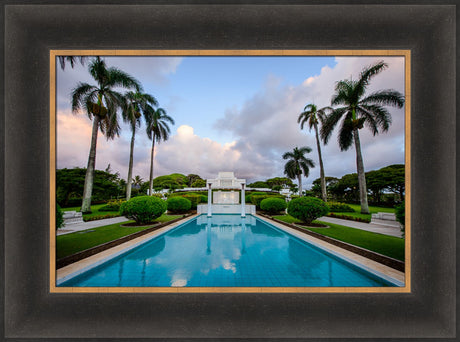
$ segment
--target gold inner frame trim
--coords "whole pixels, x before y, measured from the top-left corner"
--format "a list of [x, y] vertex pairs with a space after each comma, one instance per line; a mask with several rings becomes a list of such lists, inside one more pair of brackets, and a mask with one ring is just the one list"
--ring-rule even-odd
[[[73, 50], [58, 49], [50, 51], [50, 116], [49, 120], [50, 134], [50, 209], [49, 213], [50, 221], [50, 233], [49, 250], [50, 259], [49, 278], [50, 284], [49, 289], [50, 293], [411, 293], [411, 153], [411, 114], [411, 51], [402, 49], [370, 50], [347, 50], [339, 49], [299, 50], [295, 49], [291, 50], [199, 50], [195, 49], [185, 50], [127, 50], [119, 49]], [[406, 207], [405, 218], [405, 286], [401, 287], [309, 287], [56, 287], [56, 230], [55, 226], [56, 190], [55, 186], [56, 176], [56, 56], [103, 56], [233, 56], [371, 56], [381, 56], [404, 57], [405, 61], [405, 200]]]

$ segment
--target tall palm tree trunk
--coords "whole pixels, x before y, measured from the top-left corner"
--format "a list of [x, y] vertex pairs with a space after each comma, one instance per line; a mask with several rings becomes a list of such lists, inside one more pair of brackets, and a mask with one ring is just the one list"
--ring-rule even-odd
[[133, 159], [134, 144], [135, 138], [135, 129], [133, 128], [131, 141], [130, 148], [130, 152], [129, 163], [127, 180], [126, 191], [126, 198], [127, 202], [130, 199], [131, 195], [132, 179]]
[[151, 196], [153, 193], [153, 174], [154, 160], [154, 156], [155, 138], [155, 134], [153, 134], [152, 139], [151, 158], [150, 172], [149, 179], [149, 195]]
[[90, 149], [85, 179], [83, 195], [81, 210], [82, 213], [91, 213], [91, 200], [92, 192], [94, 177], [95, 164], [96, 154], [97, 138], [100, 120], [98, 116], [95, 115], [93, 118], [93, 123], [91, 141]]
[[321, 191], [322, 195], [322, 199], [326, 202], [327, 202], [327, 194], [326, 187], [325, 174], [323, 164], [319, 138], [318, 131], [318, 127], [316, 122], [314, 125], [315, 129], [317, 146], [318, 153], [319, 157], [320, 171]]
[[303, 195], [302, 189], [301, 176], [303, 175], [299, 174], [298, 176], [299, 190], [299, 196], [302, 197]]
[[370, 213], [368, 205], [367, 195], [366, 182], [363, 162], [360, 144], [359, 133], [357, 128], [353, 128], [353, 134], [356, 152], [356, 157], [357, 169], [359, 188], [360, 195], [361, 213], [366, 214]]

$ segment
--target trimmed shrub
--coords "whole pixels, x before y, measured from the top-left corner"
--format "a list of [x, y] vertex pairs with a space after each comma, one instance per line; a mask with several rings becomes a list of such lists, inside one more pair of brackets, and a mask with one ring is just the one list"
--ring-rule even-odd
[[344, 203], [336, 202], [328, 202], [327, 204], [331, 212], [354, 212], [354, 209], [352, 208], [348, 205]]
[[265, 194], [266, 195], [251, 195], [250, 200], [251, 198], [251, 203], [255, 205], [258, 210], [260, 210], [260, 204], [263, 200], [268, 198], [269, 196]]
[[58, 229], [64, 226], [63, 211], [62, 211], [60, 206], [56, 202], [56, 229]]
[[204, 195], [201, 195], [201, 202], [199, 203], [207, 203], [208, 201], [208, 196]]
[[100, 208], [99, 207], [99, 211], [114, 211], [118, 212], [120, 209], [121, 204], [126, 201], [119, 199], [117, 200], [111, 200], [104, 206]]
[[167, 210], [172, 213], [184, 213], [190, 210], [192, 205], [191, 201], [183, 197], [175, 196], [177, 197], [172, 197], [170, 198], [166, 201], [167, 205]]
[[275, 214], [281, 211], [286, 209], [287, 205], [285, 200], [277, 197], [271, 197], [269, 198], [263, 199], [260, 204], [260, 206], [261, 210], [265, 211], [271, 214]]
[[122, 203], [120, 210], [121, 215], [134, 220], [139, 224], [147, 224], [152, 222], [159, 217], [166, 211], [167, 207], [166, 202], [159, 198], [152, 196], [138, 196], [140, 197], [135, 197], [126, 202]]
[[191, 203], [191, 209], [197, 209], [198, 202], [199, 204], [201, 200], [201, 195], [195, 194], [189, 193], [191, 194], [189, 194], [182, 196], [183, 198], [188, 199]]
[[325, 215], [329, 212], [329, 208], [323, 200], [313, 197], [300, 197], [290, 201], [287, 208], [288, 214], [308, 224], [314, 220], [320, 217]]

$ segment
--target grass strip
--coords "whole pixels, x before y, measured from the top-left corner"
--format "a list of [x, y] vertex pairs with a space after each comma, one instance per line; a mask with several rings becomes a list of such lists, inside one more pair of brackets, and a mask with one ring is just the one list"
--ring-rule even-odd
[[[316, 233], [336, 239], [353, 245], [385, 255], [398, 260], [405, 261], [405, 240], [401, 238], [375, 233], [350, 227], [319, 221], [312, 221], [316, 223], [322, 223], [327, 225], [331, 228], [310, 228], [302, 226], [298, 226], [298, 227], [312, 231]], [[302, 222], [289, 215], [280, 215], [273, 218], [289, 223], [297, 223]]]
[[[155, 225], [153, 224], [140, 227], [122, 227], [123, 224], [134, 221], [127, 221], [126, 222], [88, 229], [88, 230], [77, 232], [56, 236], [56, 251], [57, 259], [59, 259], [73, 254], [117, 239], [146, 229]], [[182, 215], [163, 215], [155, 221], [161, 223], [173, 220], [182, 217]]]

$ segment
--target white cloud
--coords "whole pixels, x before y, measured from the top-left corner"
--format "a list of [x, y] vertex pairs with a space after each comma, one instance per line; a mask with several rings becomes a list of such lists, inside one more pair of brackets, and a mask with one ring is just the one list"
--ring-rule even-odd
[[[177, 172], [185, 174], [194, 173], [204, 178], [214, 178], [219, 171], [234, 171], [238, 177], [245, 178], [250, 182], [283, 175], [283, 153], [297, 146], [309, 146], [314, 150], [308, 156], [318, 164], [315, 136], [307, 128], [301, 132], [296, 118], [307, 103], [313, 102], [321, 107], [329, 105], [336, 81], [352, 77], [357, 79], [362, 68], [384, 58], [390, 67], [373, 79], [369, 91], [387, 88], [393, 88], [404, 93], [404, 66], [402, 58], [338, 57], [334, 67], [323, 67], [319, 75], [310, 76], [298, 85], [283, 85], [275, 75], [268, 75], [264, 88], [256, 92], [240, 105], [227, 108], [224, 117], [218, 118], [214, 124], [215, 129], [232, 137], [227, 143], [222, 144], [196, 134], [192, 123], [178, 127], [172, 134], [169, 140], [156, 145], [154, 176]], [[90, 144], [91, 122], [85, 115], [73, 115], [62, 107], [58, 114], [58, 167], [86, 166]], [[404, 162], [404, 110], [390, 109], [394, 122], [388, 132], [375, 137], [366, 129], [360, 131], [365, 168], [370, 170], [391, 164]], [[99, 133], [96, 167], [103, 170], [109, 162], [113, 170], [119, 171], [121, 177], [126, 178], [129, 153], [130, 129], [123, 126], [123, 136], [109, 142]], [[326, 146], [322, 145], [322, 149], [326, 175], [338, 177], [356, 171], [354, 146], [344, 152], [340, 151], [334, 134]], [[139, 175], [146, 181], [149, 175], [151, 142], [142, 127], [136, 136], [133, 175]], [[154, 77], [160, 82], [162, 75], [154, 72], [143, 64], [147, 60], [142, 60], [134, 66], [120, 58], [117, 66], [133, 74], [145, 70], [144, 74]], [[65, 68], [67, 86], [76, 84], [77, 80], [86, 80], [76, 69]], [[163, 73], [174, 73], [181, 60], [165, 59]], [[319, 165], [311, 170], [310, 175], [304, 182], [304, 188], [319, 176]], [[59, 91], [58, 101], [69, 101], [65, 91]]]

